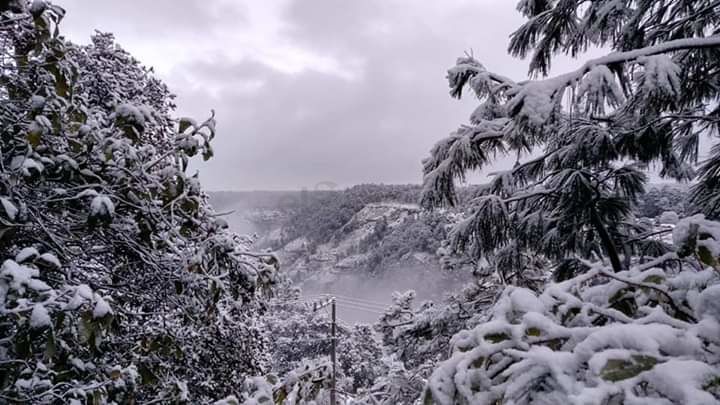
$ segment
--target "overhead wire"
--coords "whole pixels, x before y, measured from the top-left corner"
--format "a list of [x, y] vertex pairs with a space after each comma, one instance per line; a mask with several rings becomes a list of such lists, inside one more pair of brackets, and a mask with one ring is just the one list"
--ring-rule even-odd
[[383, 311], [387, 309], [387, 306], [385, 306], [378, 304], [374, 304], [362, 302], [345, 298], [341, 297], [335, 297], [335, 300], [338, 301], [360, 305], [371, 308], [374, 308]]
[[353, 306], [355, 305], [339, 302], [337, 304], [342, 307], [346, 309], [350, 309], [357, 310], [380, 315], [384, 315], [384, 313], [376, 310], [357, 306]]
[[386, 307], [390, 304], [364, 299], [362, 298], [352, 297], [336, 294], [328, 294], [326, 295], [334, 297], [338, 299], [343, 299], [349, 301], [354, 301], [362, 304], [366, 304], [372, 306], [377, 306], [382, 308], [383, 309], [388, 308]]
[[336, 303], [341, 304], [342, 304], [347, 307], [355, 307], [363, 309], [366, 309], [378, 312], [379, 313], [384, 313], [386, 312], [382, 309], [357, 304], [357, 303], [348, 302], [344, 301], [336, 301]]
[[[289, 301], [279, 302], [279, 304], [303, 304], [307, 307], [313, 306], [319, 304], [327, 304], [329, 299], [334, 298], [337, 305], [347, 309], [357, 310], [380, 315], [384, 315], [387, 308], [387, 304], [380, 303], [368, 300], [340, 295], [326, 293], [324, 294], [314, 294], [300, 297], [297, 299]], [[327, 309], [327, 305], [325, 305], [315, 310], [323, 309]]]

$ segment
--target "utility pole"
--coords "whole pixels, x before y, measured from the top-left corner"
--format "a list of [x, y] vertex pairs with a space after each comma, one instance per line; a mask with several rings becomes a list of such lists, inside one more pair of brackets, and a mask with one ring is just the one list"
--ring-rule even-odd
[[330, 297], [329, 299], [322, 301], [316, 301], [307, 307], [311, 307], [313, 312], [317, 312], [318, 310], [327, 307], [329, 304], [331, 307], [331, 355], [332, 367], [330, 401], [331, 405], [337, 405], [336, 398], [336, 306], [335, 297]]
[[335, 299], [333, 296], [331, 299], [331, 357], [332, 365], [331, 388], [330, 399], [331, 405], [336, 405], [336, 310]]

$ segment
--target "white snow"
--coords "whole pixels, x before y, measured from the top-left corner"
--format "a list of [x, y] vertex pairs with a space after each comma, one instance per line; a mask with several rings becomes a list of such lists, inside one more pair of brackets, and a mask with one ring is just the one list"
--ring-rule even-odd
[[704, 289], [699, 295], [697, 302], [697, 314], [700, 316], [708, 316], [713, 318], [718, 322], [720, 322], [720, 283]]
[[[560, 403], [601, 404], [620, 394], [628, 404], [714, 404], [718, 402], [703, 386], [720, 375], [714, 355], [706, 348], [720, 346], [720, 287], [717, 275], [711, 268], [703, 272], [687, 271], [677, 274], [653, 266], [661, 264], [658, 260], [612, 275], [620, 280], [603, 276], [611, 273], [600, 264], [592, 264], [589, 271], [570, 280], [559, 283], [550, 283], [539, 297], [529, 290], [513, 287], [505, 290], [491, 311], [491, 318], [472, 329], [459, 332], [451, 340], [453, 351], [450, 358], [440, 363], [428, 380], [427, 388], [435, 403], [449, 405], [460, 402], [486, 404], [502, 401], [509, 403]], [[646, 279], [652, 276], [660, 277], [662, 284], [655, 284], [672, 296], [681, 306], [685, 296], [701, 321], [684, 321], [673, 316], [667, 307], [651, 303], [650, 297], [657, 301], [659, 293], [651, 289], [628, 289], [629, 283], [647, 284]], [[614, 308], [615, 294], [624, 288], [638, 306], [634, 313], [628, 314]], [[641, 394], [635, 389], [640, 384], [650, 385], [655, 391]], [[676, 260], [677, 256], [671, 252], [663, 260]], [[535, 390], [539, 379], [546, 389]], [[601, 324], [594, 321], [607, 318]]]
[[232, 395], [229, 396], [223, 399], [217, 401], [212, 404], [214, 405], [240, 405], [240, 403], [236, 396]]
[[680, 79], [681, 70], [679, 66], [673, 62], [669, 55], [655, 55], [642, 57], [637, 59], [638, 64], [642, 65], [645, 68], [642, 74], [643, 90], [649, 94], [662, 93], [667, 95], [674, 96], [678, 94], [681, 88]]
[[0, 197], [0, 201], [7, 216], [9, 220], [15, 220], [19, 211], [17, 207], [6, 197]]
[[515, 288], [510, 294], [510, 301], [513, 309], [519, 312], [544, 312], [544, 303], [538, 299], [532, 291], [524, 288]]
[[82, 306], [85, 302], [89, 302], [93, 300], [94, 295], [90, 287], [85, 284], [81, 284], [75, 288], [75, 293], [65, 306], [65, 309], [74, 310]]
[[101, 215], [105, 216], [113, 216], [115, 212], [115, 207], [109, 197], [105, 195], [97, 195], [91, 202], [91, 216], [99, 216]]
[[44, 253], [39, 256], [39, 259], [46, 263], [51, 265], [56, 268], [60, 268], [61, 264], [59, 260], [54, 254], [50, 253]]
[[616, 106], [622, 103], [625, 99], [624, 95], [617, 82], [614, 75], [609, 68], [603, 65], [599, 65], [590, 70], [582, 79], [577, 89], [577, 99], [586, 98], [589, 107], [596, 107], [587, 109], [592, 112], [593, 110], [603, 112], [602, 108], [606, 102], [611, 106]]
[[31, 108], [33, 110], [39, 110], [43, 109], [46, 101], [47, 100], [43, 97], [38, 95], [33, 95], [30, 100]]
[[693, 360], [688, 360], [672, 359], [662, 364], [658, 364], [651, 370], [645, 372], [645, 379], [657, 390], [673, 400], [680, 404], [707, 405], [718, 404], [718, 400], [708, 392], [701, 388], [712, 379], [718, 377], [720, 370], [707, 364]]
[[95, 197], [98, 196], [98, 192], [96, 190], [92, 189], [87, 189], [75, 195], [75, 198], [91, 197]]
[[39, 253], [37, 249], [33, 247], [27, 247], [22, 249], [16, 256], [14, 260], [18, 263], [35, 260], [38, 256], [39, 258]]
[[95, 305], [93, 311], [93, 318], [100, 318], [104, 317], [109, 314], [112, 314], [112, 310], [109, 304], [103, 298], [96, 294], [95, 296], [96, 300]]
[[38, 173], [42, 173], [44, 169], [44, 165], [41, 163], [31, 158], [25, 158], [21, 165], [22, 171], [24, 176], [30, 176], [33, 174], [32, 171], [37, 171]]
[[[0, 279], [9, 279], [8, 287], [22, 294], [26, 288], [39, 292], [46, 291], [51, 289], [46, 283], [36, 278], [40, 275], [37, 269], [19, 264], [16, 262], [9, 259], [5, 261], [0, 269]], [[0, 280], [0, 285], [6, 281]]]
[[[673, 242], [675, 246], [682, 247], [690, 245], [694, 242], [700, 247], [705, 248], [717, 261], [720, 256], [720, 223], [707, 220], [701, 213], [696, 215], [684, 218], [677, 223], [673, 230]], [[696, 241], [688, 240], [693, 237], [697, 237]]]
[[31, 328], [38, 329], [44, 328], [50, 326], [51, 320], [50, 316], [47, 310], [43, 304], [38, 303], [33, 306], [33, 308], [30, 319], [30, 324]]
[[141, 110], [141, 109], [130, 104], [125, 103], [117, 106], [116, 108], [115, 115], [121, 117], [126, 120], [130, 123], [138, 124], [139, 125], [144, 126], [145, 122], [145, 115]]

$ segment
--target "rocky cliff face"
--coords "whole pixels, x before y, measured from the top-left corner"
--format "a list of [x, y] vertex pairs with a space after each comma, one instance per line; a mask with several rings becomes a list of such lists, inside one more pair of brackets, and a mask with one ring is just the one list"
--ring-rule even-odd
[[308, 293], [330, 292], [375, 299], [378, 303], [388, 300], [394, 290], [416, 289], [420, 298], [440, 298], [448, 285], [469, 274], [462, 271], [441, 271], [447, 260], [443, 256], [443, 243], [450, 227], [461, 218], [453, 212], [423, 211], [415, 204], [401, 203], [391, 198], [383, 201], [363, 201], [369, 198], [356, 189], [354, 195], [351, 191], [323, 196], [311, 195], [304, 199], [296, 199], [295, 203], [282, 205], [274, 201], [250, 201], [259, 198], [253, 194], [243, 195], [238, 198], [216, 199], [221, 210], [232, 213], [226, 217], [232, 228], [239, 226], [260, 236], [256, 241], [256, 249], [266, 249], [276, 253], [281, 262], [281, 271], [290, 277]]
[[[305, 237], [294, 239], [277, 251], [285, 272], [298, 281], [311, 281], [317, 283], [331, 283], [341, 274], [367, 270], [372, 264], [379, 247], [383, 244], [385, 237], [410, 221], [417, 221], [422, 215], [417, 205], [388, 203], [374, 203], [367, 205], [353, 216], [351, 220], [341, 227], [329, 242], [313, 247]], [[429, 265], [438, 263], [432, 252], [411, 252], [390, 265], [397, 266], [408, 266], [420, 264]]]

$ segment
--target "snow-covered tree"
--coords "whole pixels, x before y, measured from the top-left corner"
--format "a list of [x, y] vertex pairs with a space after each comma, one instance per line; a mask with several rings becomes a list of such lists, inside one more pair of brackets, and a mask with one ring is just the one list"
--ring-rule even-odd
[[566, 281], [548, 284], [541, 294], [519, 287], [508, 287], [489, 313], [489, 320], [458, 334], [452, 339], [453, 352], [449, 359], [440, 364], [429, 379], [424, 397], [425, 404], [600, 404], [718, 404], [720, 398], [720, 223], [709, 221], [700, 215], [681, 220], [673, 232], [676, 251], [618, 273], [601, 262], [587, 263], [589, 270]]
[[[269, 366], [273, 373], [286, 380], [292, 371], [302, 367], [308, 361], [312, 361], [330, 356], [331, 348], [331, 319], [325, 309], [315, 310], [312, 305], [321, 302], [327, 302], [327, 298], [310, 301], [305, 301], [300, 298], [300, 291], [286, 280], [274, 288], [278, 296], [270, 302], [262, 323], [262, 329], [268, 343], [267, 349], [270, 355]], [[374, 334], [370, 325], [336, 323], [337, 378], [344, 391], [353, 393], [362, 388], [370, 387], [375, 379], [387, 372], [387, 367], [381, 362], [382, 354], [381, 347]]]
[[[518, 57], [529, 57], [531, 76], [547, 76], [554, 56], [560, 53], [578, 56], [590, 47], [612, 48], [612, 54], [588, 60], [575, 70], [555, 76], [516, 81], [491, 71], [471, 56], [461, 57], [447, 75], [453, 97], [460, 97], [467, 86], [482, 102], [465, 125], [435, 145], [425, 162], [423, 204], [430, 207], [457, 203], [455, 181], [464, 179], [469, 171], [485, 169], [500, 156], [517, 156], [517, 162], [511, 170], [495, 173], [493, 181], [472, 201], [472, 214], [454, 231], [454, 247], [481, 256], [502, 255], [522, 270], [529, 265], [523, 258], [535, 252], [552, 259], [607, 257], [616, 272], [628, 267], [628, 260], [643, 233], [632, 221], [632, 209], [646, 182], [645, 168], [658, 167], [660, 176], [684, 181], [693, 178], [700, 135], [718, 134], [720, 78], [720, 4], [713, 0], [646, 0], [552, 1], [522, 0], [517, 9], [528, 19], [511, 37], [509, 52]], [[718, 212], [720, 149], [714, 148], [712, 158], [699, 169], [700, 181], [692, 196], [697, 208], [714, 217]]]
[[499, 285], [483, 279], [468, 283], [461, 291], [449, 295], [440, 303], [425, 302], [416, 309], [414, 307], [414, 292], [396, 293], [393, 298], [393, 303], [373, 326], [383, 340], [383, 349], [409, 370], [421, 371], [421, 376], [427, 377], [427, 372], [448, 355], [452, 336], [462, 330], [476, 325], [484, 319], [484, 312], [494, 302]]
[[111, 34], [96, 34], [88, 46], [74, 45], [59, 35], [58, 26], [66, 11], [43, 0], [0, 2], [0, 257], [3, 261], [0, 273], [0, 402], [51, 403], [205, 402], [233, 393], [244, 376], [265, 372], [265, 343], [257, 327], [257, 315], [263, 312], [258, 300], [275, 281], [276, 261], [271, 257], [249, 251], [250, 240], [233, 234], [209, 206], [197, 176], [185, 171], [192, 156], [211, 157], [216, 122], [212, 117], [202, 122], [172, 118], [173, 96], [162, 82], [114, 42]]

